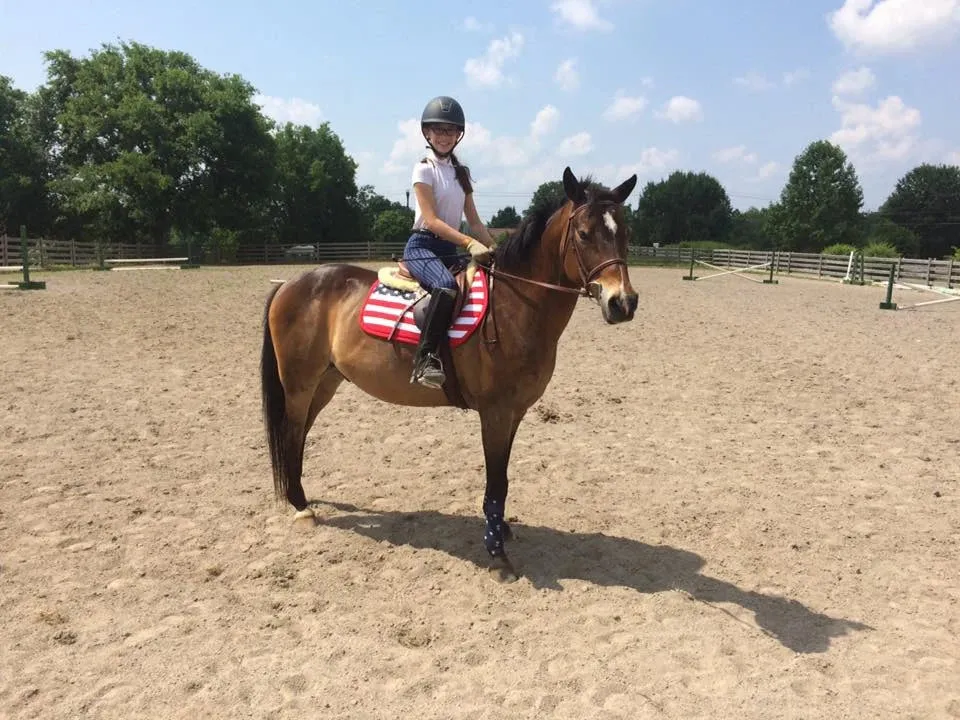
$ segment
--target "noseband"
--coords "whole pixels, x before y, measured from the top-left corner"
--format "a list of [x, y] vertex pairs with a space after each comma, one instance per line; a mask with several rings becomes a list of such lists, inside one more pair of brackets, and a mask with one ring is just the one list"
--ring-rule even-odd
[[580, 214], [593, 205], [616, 205], [606, 200], [599, 203], [584, 204], [574, 210], [566, 220], [560, 247], [561, 273], [565, 258], [571, 244], [572, 244], [577, 262], [581, 285], [578, 289], [557, 284], [553, 284], [518, 276], [490, 267], [489, 270], [492, 275], [512, 278], [553, 290], [576, 294], [580, 296], [597, 298], [598, 293], [590, 290], [590, 285], [596, 285], [594, 278], [605, 268], [612, 265], [620, 265], [626, 268], [627, 261], [619, 257], [614, 257], [601, 262], [588, 273], [584, 263], [579, 243], [575, 241], [571, 242], [572, 221]]

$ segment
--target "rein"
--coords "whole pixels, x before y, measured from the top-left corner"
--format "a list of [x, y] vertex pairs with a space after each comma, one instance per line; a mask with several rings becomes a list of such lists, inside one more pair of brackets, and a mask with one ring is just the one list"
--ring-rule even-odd
[[575, 252], [581, 283], [580, 288], [575, 288], [536, 280], [529, 278], [511, 274], [497, 269], [492, 265], [486, 268], [492, 276], [506, 277], [553, 290], [574, 294], [585, 297], [591, 297], [595, 296], [589, 289], [596, 275], [606, 267], [617, 264], [627, 266], [626, 261], [616, 256], [600, 263], [588, 273], [583, 260], [579, 243], [570, 241], [571, 235], [571, 223], [575, 217], [591, 206], [588, 204], [584, 204], [574, 210], [566, 220], [560, 250], [561, 269], [571, 243]]
[[[616, 256], [600, 263], [588, 273], [586, 270], [578, 242], [573, 242], [581, 283], [579, 288], [544, 282], [512, 274], [496, 269], [493, 262], [490, 266], [481, 266], [490, 273], [490, 307], [494, 328], [495, 340], [485, 340], [489, 345], [499, 342], [499, 335], [494, 304], [493, 284], [496, 277], [502, 277], [514, 279], [548, 289], [598, 299], [590, 289], [594, 278], [600, 271], [609, 266], [618, 264], [626, 268], [627, 261]], [[571, 222], [578, 215], [590, 207], [590, 204], [583, 204], [571, 213], [565, 222], [560, 251], [561, 269], [570, 245], [571, 229]], [[604, 202], [603, 205], [611, 205], [615, 203]]]

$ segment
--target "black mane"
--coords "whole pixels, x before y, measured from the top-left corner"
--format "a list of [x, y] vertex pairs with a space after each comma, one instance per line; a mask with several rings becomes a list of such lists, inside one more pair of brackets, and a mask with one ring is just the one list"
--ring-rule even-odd
[[[505, 270], [527, 265], [534, 250], [539, 246], [540, 240], [551, 217], [569, 201], [564, 193], [551, 203], [535, 208], [525, 215], [515, 232], [497, 246], [494, 256], [497, 267]], [[586, 196], [588, 204], [594, 202], [613, 201], [613, 196], [609, 188], [593, 181], [592, 177], [588, 176], [579, 181], [579, 186]]]

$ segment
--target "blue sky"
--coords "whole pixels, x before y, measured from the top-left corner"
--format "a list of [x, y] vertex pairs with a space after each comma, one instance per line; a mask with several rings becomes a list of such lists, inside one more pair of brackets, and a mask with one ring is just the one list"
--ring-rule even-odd
[[119, 39], [187, 52], [212, 71], [241, 74], [257, 88], [264, 111], [275, 118], [313, 124], [327, 120], [359, 164], [358, 181], [404, 203], [412, 165], [424, 149], [417, 122], [424, 104], [434, 95], [451, 94], [463, 103], [470, 127], [458, 153], [475, 175], [477, 205], [485, 220], [506, 204], [523, 211], [540, 182], [559, 179], [565, 166], [614, 186], [635, 171], [643, 184], [678, 169], [711, 172], [723, 182], [735, 207], [763, 206], [778, 197], [795, 156], [811, 141], [826, 138], [839, 142], [858, 169], [868, 210], [882, 203], [902, 174], [920, 162], [960, 162], [960, 95], [956, 92], [960, 53], [960, 0], [741, 0], [737, 3], [692, 0], [490, 0], [484, 3], [366, 0], [219, 3], [175, 0], [140, 5], [92, 0], [33, 2], [0, 0], [0, 71], [22, 89], [31, 91], [46, 79], [42, 51], [63, 48], [78, 56]]

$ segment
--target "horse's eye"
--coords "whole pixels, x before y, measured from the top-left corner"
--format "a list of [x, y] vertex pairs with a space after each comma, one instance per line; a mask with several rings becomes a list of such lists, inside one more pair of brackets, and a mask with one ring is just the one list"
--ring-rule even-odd
[[586, 230], [580, 229], [579, 228], [578, 233], [580, 239], [585, 242], [588, 238], [588, 234]]

